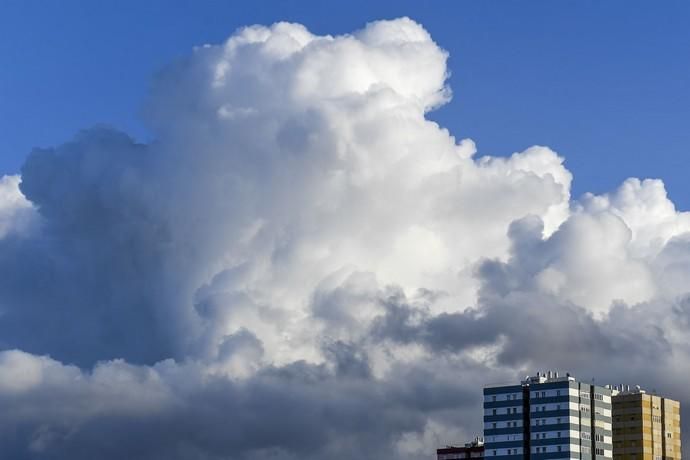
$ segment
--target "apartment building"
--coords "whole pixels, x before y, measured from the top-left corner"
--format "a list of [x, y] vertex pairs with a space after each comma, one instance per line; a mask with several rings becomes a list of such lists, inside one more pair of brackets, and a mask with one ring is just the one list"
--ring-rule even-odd
[[548, 372], [525, 378], [520, 384], [491, 386], [484, 388], [484, 425], [485, 457], [495, 460], [512, 460], [532, 458], [540, 460], [562, 459], [593, 460], [612, 459], [611, 389], [579, 381], [569, 375], [561, 376], [557, 373]]
[[681, 460], [680, 405], [678, 401], [650, 394], [640, 388], [621, 385], [613, 388], [612, 404], [613, 426], [613, 460]]

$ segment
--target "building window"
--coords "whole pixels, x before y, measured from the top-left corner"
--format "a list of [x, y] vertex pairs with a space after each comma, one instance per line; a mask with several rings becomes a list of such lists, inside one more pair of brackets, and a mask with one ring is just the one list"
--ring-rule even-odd
[[558, 452], [561, 452], [562, 451], [562, 447], [559, 445], [557, 448]]
[[492, 395], [492, 402], [495, 402], [496, 400], [496, 396], [494, 395]]
[[492, 429], [496, 429], [497, 427], [497, 425], [494, 421], [492, 424]]
[[492, 410], [492, 415], [497, 415], [497, 410], [495, 409]]
[[495, 450], [493, 450], [493, 456], [496, 456], [497, 455], [497, 451]]
[[560, 396], [561, 395], [561, 391], [560, 390], [556, 390], [556, 396]]

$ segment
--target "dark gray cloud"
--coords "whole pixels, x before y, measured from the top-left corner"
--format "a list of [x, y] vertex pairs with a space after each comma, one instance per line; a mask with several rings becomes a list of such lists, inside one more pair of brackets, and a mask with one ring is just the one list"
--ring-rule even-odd
[[332, 366], [298, 362], [280, 367], [266, 367], [247, 380], [233, 381], [224, 377], [202, 376], [198, 368], [165, 362], [153, 368], [136, 367], [120, 362], [102, 363], [88, 375], [45, 358], [39, 358], [17, 352], [4, 352], [3, 364], [21, 372], [38, 365], [45, 373], [45, 378], [28, 381], [16, 388], [1, 387], [0, 398], [5, 409], [0, 431], [4, 453], [12, 458], [92, 458], [95, 453], [101, 458], [181, 458], [321, 458], [327, 453], [334, 458], [345, 459], [363, 455], [367, 458], [379, 458], [392, 450], [401, 433], [422, 431], [429, 417], [478, 407], [474, 392], [458, 384], [458, 372], [421, 364], [395, 369], [385, 381], [371, 377], [365, 361], [345, 344], [333, 344], [328, 352], [335, 356]]
[[148, 199], [156, 185], [146, 182], [149, 148], [135, 143], [125, 135], [104, 127], [99, 127], [82, 133], [72, 142], [55, 149], [35, 150], [28, 158], [22, 169], [21, 191], [36, 207], [41, 218], [42, 231], [32, 238], [0, 240], [0, 255], [5, 275], [0, 283], [0, 302], [4, 307], [3, 319], [0, 323], [0, 336], [5, 345], [39, 353], [48, 353], [62, 360], [87, 365], [102, 359], [123, 358], [136, 362], [153, 362], [175, 355], [177, 342], [173, 336], [177, 319], [173, 298], [164, 298], [171, 280], [163, 267], [169, 264], [170, 227]]
[[586, 308], [540, 290], [537, 279], [551, 261], [560, 259], [557, 244], [562, 239], [561, 232], [569, 232], [568, 222], [547, 240], [541, 239], [542, 225], [538, 218], [529, 217], [513, 224], [509, 232], [512, 243], [511, 255], [508, 261], [486, 260], [477, 265], [476, 275], [481, 284], [476, 306], [454, 313], [431, 314], [425, 303], [426, 294], [408, 299], [398, 288], [380, 292], [377, 300], [386, 312], [374, 321], [370, 337], [407, 343], [423, 344], [435, 352], [462, 353], [471, 349], [497, 345], [496, 359], [498, 364], [512, 367], [533, 369], [538, 367], [600, 370], [600, 360], [624, 363], [623, 367], [635, 362], [642, 368], [653, 361], [662, 369], [673, 349], [664, 320], [678, 316], [682, 323], [686, 310], [686, 297], [674, 302], [651, 302], [629, 306], [622, 302], [615, 303], [605, 317], [599, 317]]

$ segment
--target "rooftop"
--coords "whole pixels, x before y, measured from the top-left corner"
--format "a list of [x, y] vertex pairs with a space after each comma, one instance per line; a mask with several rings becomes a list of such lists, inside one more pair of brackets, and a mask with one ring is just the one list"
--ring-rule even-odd
[[576, 380], [568, 373], [566, 373], [565, 376], [559, 376], [559, 371], [547, 371], [543, 373], [537, 372], [536, 376], [526, 376], [522, 381], [522, 385], [527, 384], [544, 383], [551, 382], [572, 381]]

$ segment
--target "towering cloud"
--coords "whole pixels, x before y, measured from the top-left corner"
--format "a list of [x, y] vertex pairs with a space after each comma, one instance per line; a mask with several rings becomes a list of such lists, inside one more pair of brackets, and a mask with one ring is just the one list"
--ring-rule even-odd
[[[206, 45], [166, 69], [155, 81], [145, 114], [156, 140], [145, 145], [107, 127], [88, 128], [63, 146], [31, 152], [18, 176], [0, 181], [0, 344], [0, 402], [0, 450], [15, 458], [253, 459], [427, 457], [436, 444], [470, 437], [480, 429], [479, 397], [482, 384], [514, 379], [537, 366], [559, 367], [593, 376], [634, 379], [690, 400], [679, 374], [690, 361], [686, 329], [690, 319], [686, 285], [690, 272], [690, 216], [676, 211], [660, 181], [627, 180], [615, 193], [570, 201], [571, 175], [554, 151], [538, 145], [506, 158], [477, 157], [473, 141], [457, 139], [424, 115], [450, 100], [446, 56], [421, 26], [406, 18], [372, 23], [349, 36], [315, 36], [297, 23], [240, 29], [221, 45]], [[669, 367], [677, 370], [656, 375], [646, 371]]]

